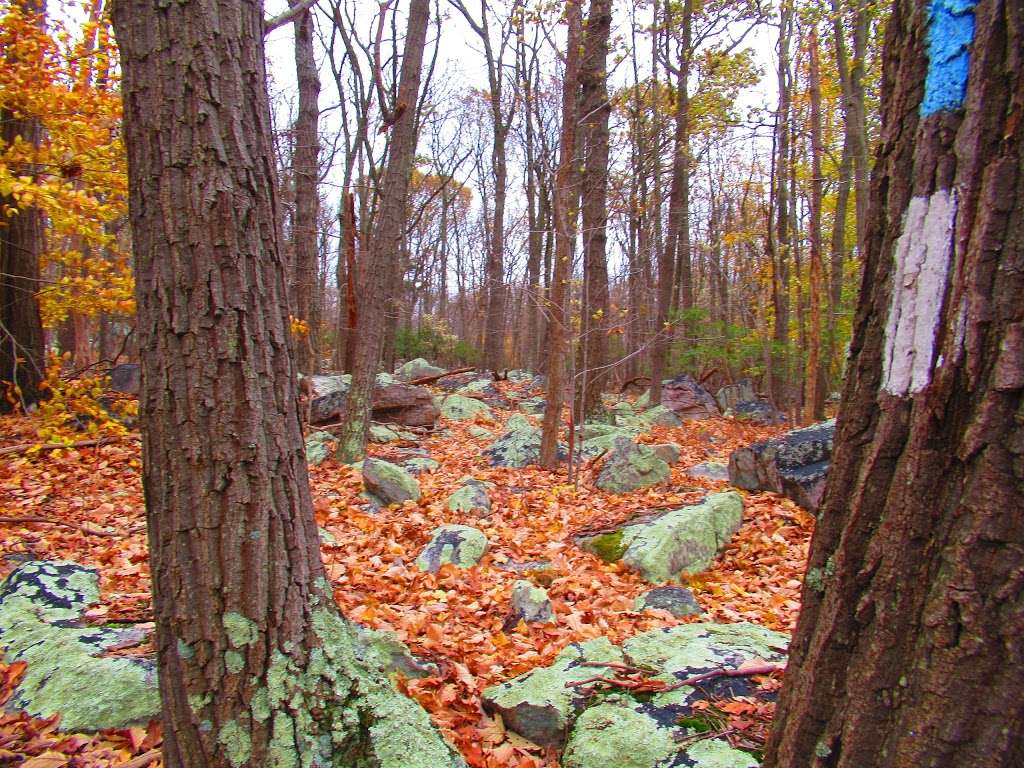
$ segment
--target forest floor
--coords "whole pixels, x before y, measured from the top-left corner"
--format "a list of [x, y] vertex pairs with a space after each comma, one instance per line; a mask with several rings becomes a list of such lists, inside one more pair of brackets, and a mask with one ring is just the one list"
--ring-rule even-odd
[[[568, 484], [565, 475], [538, 469], [490, 468], [480, 453], [488, 441], [469, 436], [470, 422], [445, 422], [450, 434], [425, 436], [417, 445], [442, 464], [436, 471], [419, 475], [422, 499], [370, 515], [360, 510], [360, 472], [330, 460], [310, 471], [317, 522], [339, 542], [321, 549], [337, 602], [347, 616], [369, 627], [391, 631], [417, 655], [439, 664], [439, 675], [402, 682], [405, 690], [420, 701], [472, 767], [557, 767], [557, 760], [482, 713], [479, 694], [487, 687], [549, 662], [568, 643], [606, 635], [616, 644], [641, 631], [699, 620], [723, 622], [749, 621], [790, 633], [795, 624], [813, 518], [790, 502], [770, 494], [746, 494], [743, 526], [711, 569], [686, 581], [707, 615], [678, 620], [663, 610], [633, 611], [634, 599], [652, 587], [619, 563], [607, 563], [573, 544], [574, 533], [597, 524], [618, 522], [643, 509], [679, 507], [726, 483], [689, 477], [684, 469], [708, 459], [725, 462], [732, 450], [785, 430], [720, 418], [672, 428], [655, 427], [641, 442], [678, 442], [682, 458], [673, 468], [671, 481], [645, 491], [613, 496], [594, 487], [595, 466], [584, 466], [578, 486]], [[138, 440], [134, 437], [98, 447], [3, 455], [3, 447], [38, 440], [33, 418], [0, 418], [0, 579], [25, 559], [64, 559], [99, 568], [103, 601], [86, 614], [90, 622], [150, 622], [150, 587]], [[27, 768], [90, 768], [159, 766], [159, 726], [79, 735], [59, 732], [57, 722], [36, 720], [17, 712], [0, 714], [0, 766], [23, 765]], [[492, 546], [480, 565], [463, 571], [446, 565], [438, 574], [421, 573], [412, 563], [436, 526], [458, 522], [482, 529]], [[506, 631], [511, 587], [519, 576], [507, 565], [548, 560], [552, 566], [541, 574], [557, 615], [552, 624], [519, 624]], [[490, 517], [449, 512], [444, 502], [466, 474], [495, 483]], [[723, 708], [734, 725], [762, 738], [771, 714], [770, 705], [739, 701]], [[21, 670], [0, 663], [0, 703], [10, 694]], [[370, 455], [395, 459], [397, 444], [370, 446]], [[508, 412], [496, 410], [497, 421], [476, 423], [498, 433]], [[43, 518], [32, 522], [11, 522], [12, 518]]]

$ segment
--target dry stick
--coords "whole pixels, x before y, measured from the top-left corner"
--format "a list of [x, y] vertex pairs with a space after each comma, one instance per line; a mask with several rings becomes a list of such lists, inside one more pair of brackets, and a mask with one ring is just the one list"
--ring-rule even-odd
[[0, 516], [0, 523], [16, 524], [29, 523], [45, 523], [70, 528], [91, 535], [110, 537], [117, 537], [119, 533], [107, 531], [100, 529], [88, 528], [83, 525], [67, 522], [41, 516], [32, 516], [18, 517]]
[[470, 366], [428, 376], [421, 377], [408, 382], [409, 385], [423, 385], [428, 384], [449, 376], [475, 371], [474, 367]]
[[[626, 689], [645, 688], [656, 689], [659, 693], [672, 691], [684, 687], [694, 687], [707, 680], [719, 677], [741, 677], [766, 674], [771, 674], [785, 668], [777, 664], [767, 663], [763, 664], [748, 664], [733, 670], [721, 668], [688, 678], [669, 685], [660, 686], [661, 680], [635, 680], [597, 676], [583, 680], [566, 682], [564, 687], [579, 687], [594, 683], [604, 683], [614, 687], [618, 687]], [[606, 664], [595, 662], [587, 666], [611, 666]], [[630, 668], [629, 673], [635, 672]]]
[[160, 748], [155, 748], [126, 762], [119, 764], [114, 768], [143, 768], [160, 759], [162, 753]]
[[26, 443], [0, 448], [0, 456], [14, 454], [23, 454], [33, 449], [44, 450], [53, 450], [99, 446], [130, 440], [140, 440], [138, 435], [128, 435], [121, 437], [109, 437], [76, 441], [70, 444], [56, 443]]

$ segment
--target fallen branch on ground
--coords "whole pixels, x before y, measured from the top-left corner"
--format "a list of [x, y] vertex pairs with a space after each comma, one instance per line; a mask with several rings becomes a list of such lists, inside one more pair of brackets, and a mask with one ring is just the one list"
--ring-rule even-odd
[[26, 453], [34, 449], [42, 451], [65, 449], [75, 449], [85, 447], [95, 447], [130, 440], [140, 440], [139, 435], [127, 435], [118, 437], [108, 437], [76, 441], [70, 444], [58, 443], [26, 443], [0, 448], [0, 456]]
[[441, 373], [417, 378], [406, 383], [415, 386], [424, 385], [435, 382], [443, 378], [454, 375], [475, 371], [474, 367], [471, 366], [452, 370]]
[[117, 532], [106, 531], [101, 529], [90, 528], [80, 524], [71, 523], [42, 516], [26, 516], [22, 517], [0, 516], [0, 523], [12, 524], [35, 523], [40, 523], [51, 524], [77, 530], [89, 535], [109, 537], [115, 537], [119, 535]]
[[742, 677], [758, 675], [767, 675], [784, 670], [786, 666], [757, 660], [745, 663], [735, 669], [720, 668], [670, 684], [662, 680], [646, 677], [651, 671], [616, 663], [592, 662], [584, 662], [584, 666], [609, 668], [617, 672], [614, 677], [596, 675], [583, 680], [566, 682], [565, 687], [578, 689], [587, 694], [595, 692], [599, 686], [629, 690], [639, 693], [659, 693], [672, 691], [685, 687], [694, 687], [708, 680], [720, 677]]

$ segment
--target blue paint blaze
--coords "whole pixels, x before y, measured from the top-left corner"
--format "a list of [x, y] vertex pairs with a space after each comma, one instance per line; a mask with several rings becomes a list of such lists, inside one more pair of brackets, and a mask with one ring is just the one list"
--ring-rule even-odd
[[974, 9], [978, 0], [930, 0], [927, 37], [929, 64], [925, 85], [925, 94], [920, 109], [921, 116], [925, 117], [942, 110], [956, 110], [962, 106], [966, 94], [969, 66], [969, 49], [974, 37]]

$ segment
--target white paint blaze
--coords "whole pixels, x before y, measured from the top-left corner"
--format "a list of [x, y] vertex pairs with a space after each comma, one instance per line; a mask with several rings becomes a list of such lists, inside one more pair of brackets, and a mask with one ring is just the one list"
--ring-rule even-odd
[[949, 189], [936, 191], [928, 197], [921, 196], [912, 199], [904, 216], [903, 227], [894, 249], [895, 271], [886, 328], [882, 389], [899, 397], [919, 392], [929, 384], [932, 375], [935, 344], [953, 251], [953, 235], [957, 204], [955, 192]]

